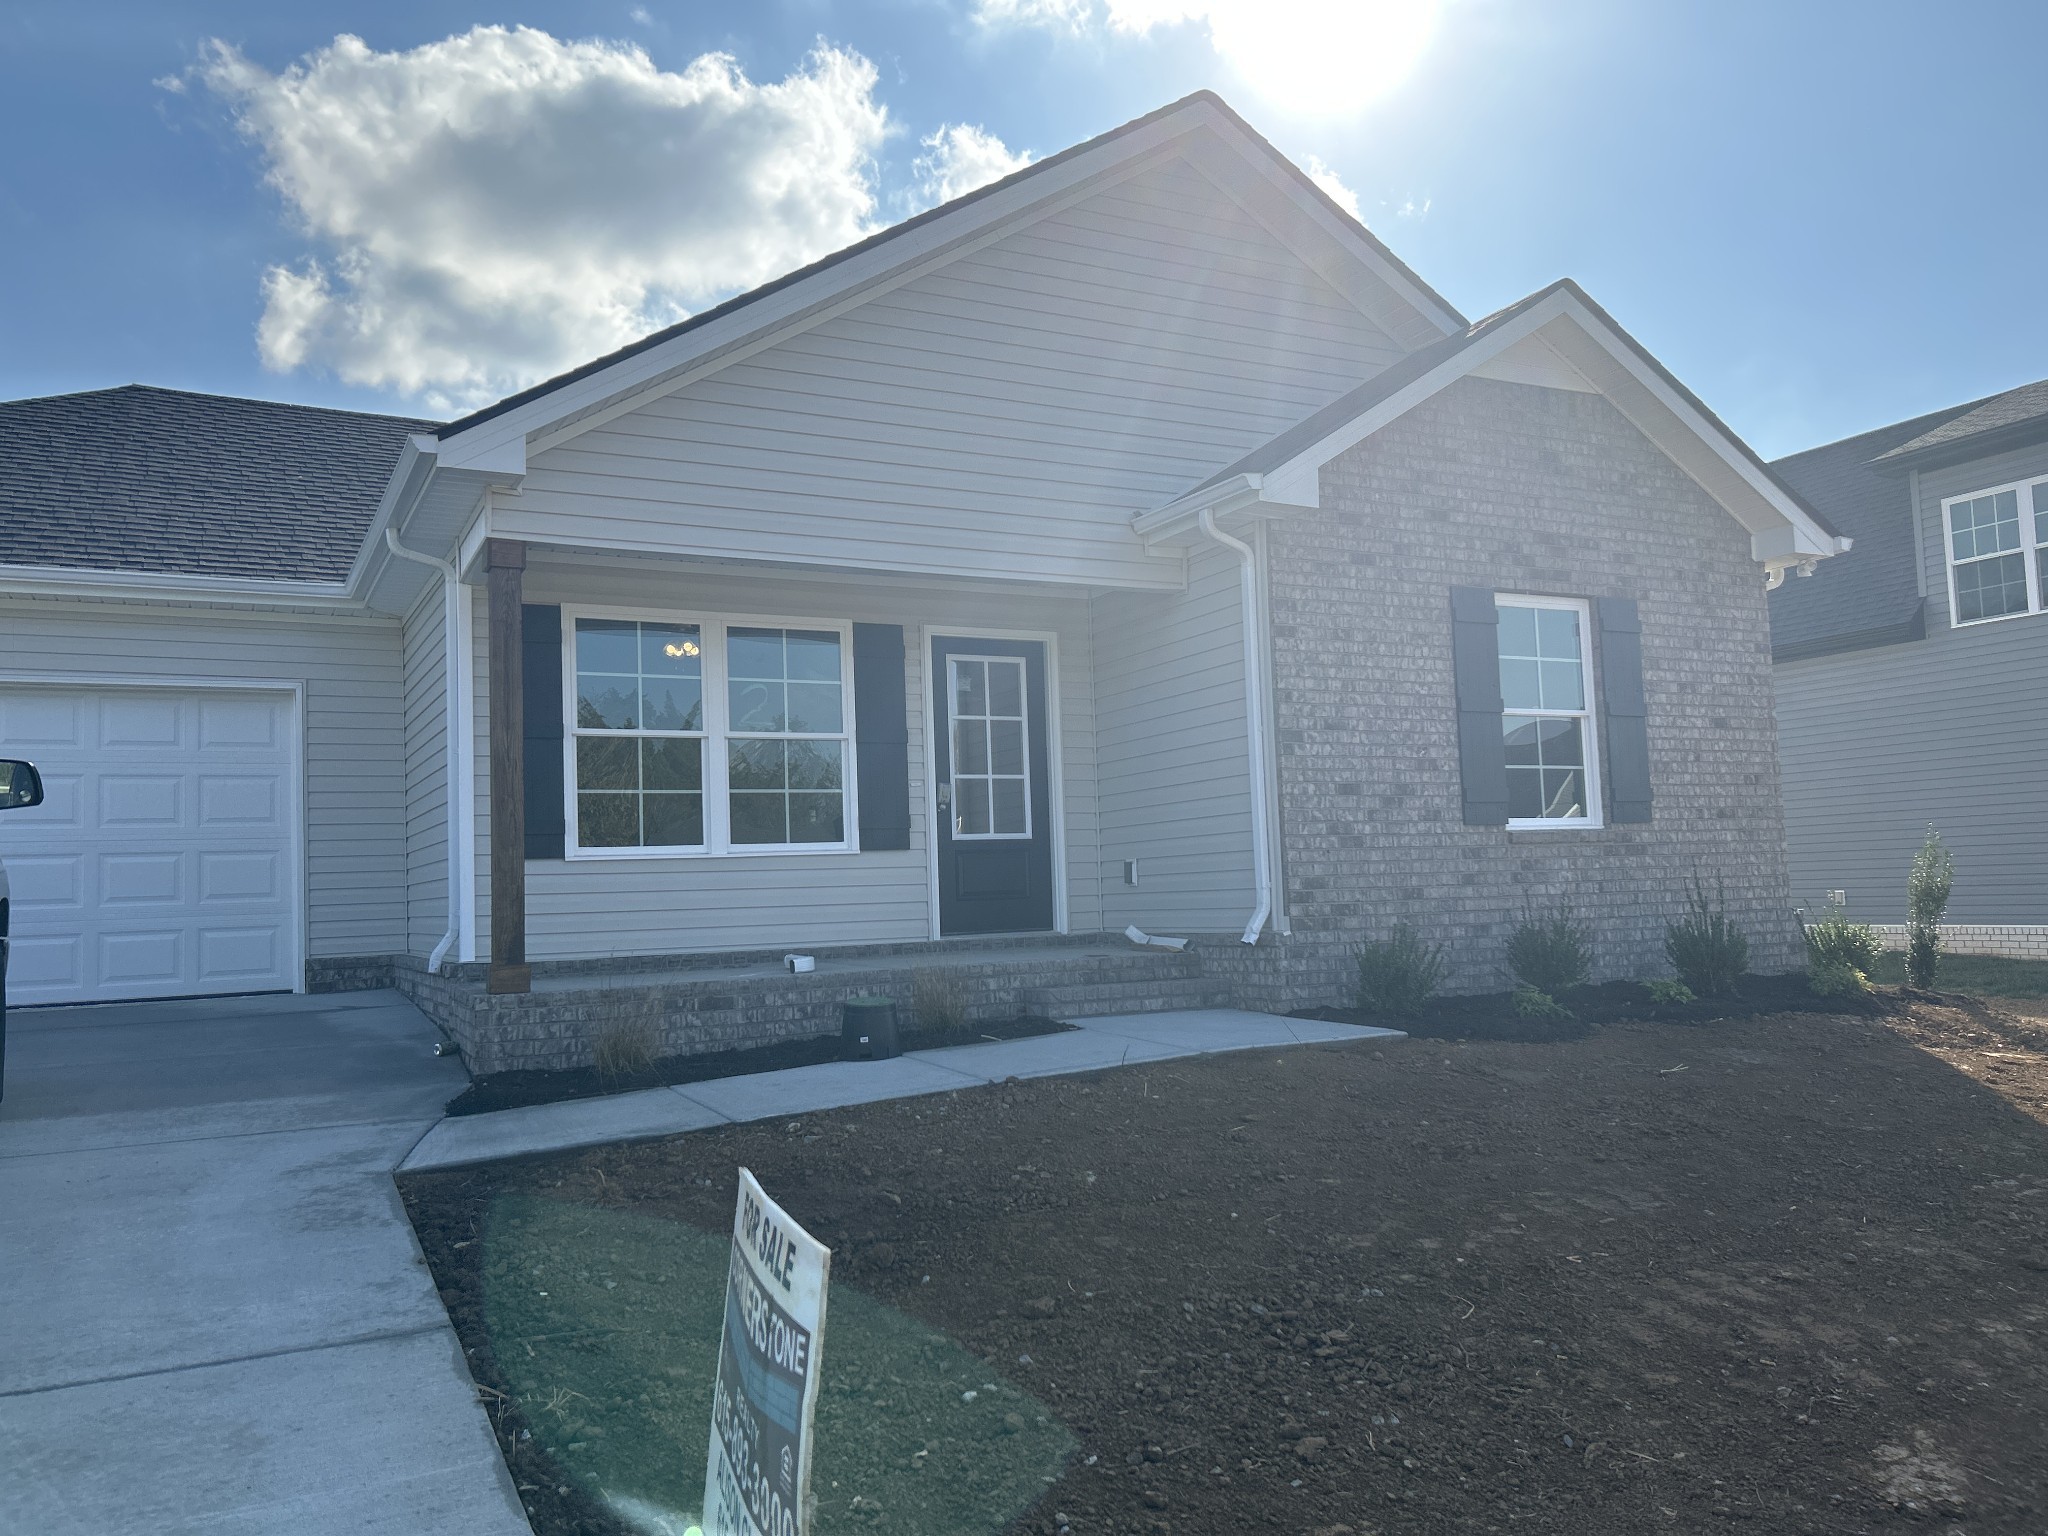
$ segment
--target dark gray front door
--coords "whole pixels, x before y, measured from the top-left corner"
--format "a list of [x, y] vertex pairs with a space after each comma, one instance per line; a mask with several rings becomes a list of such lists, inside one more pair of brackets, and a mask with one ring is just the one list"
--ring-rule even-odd
[[1054, 918], [1045, 651], [1041, 642], [937, 636], [932, 643], [935, 737], [935, 793], [941, 934], [947, 935], [1051, 930]]

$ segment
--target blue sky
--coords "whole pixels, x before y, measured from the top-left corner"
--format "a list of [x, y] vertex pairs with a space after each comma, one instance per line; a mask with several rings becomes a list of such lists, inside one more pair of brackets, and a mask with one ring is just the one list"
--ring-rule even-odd
[[[131, 381], [383, 410], [449, 413], [820, 253], [1026, 154], [1046, 155], [1197, 88], [1215, 88], [1282, 149], [1335, 175], [1372, 228], [1449, 299], [1475, 318], [1564, 274], [1574, 277], [1764, 453], [1778, 454], [2048, 375], [2048, 199], [2041, 196], [2048, 6], [1699, 0], [1345, 0], [1344, 15], [1374, 12], [1358, 69], [1335, 68], [1311, 16], [1289, 33], [1286, 0], [798, 0], [749, 4], [267, 4], [17, 0], [0, 13], [0, 293], [0, 397], [52, 393]], [[456, 143], [432, 131], [453, 113], [470, 126]]]

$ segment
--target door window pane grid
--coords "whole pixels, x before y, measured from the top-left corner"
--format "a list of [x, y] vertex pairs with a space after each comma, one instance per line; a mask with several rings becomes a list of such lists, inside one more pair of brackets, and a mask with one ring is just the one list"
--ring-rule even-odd
[[953, 836], [974, 839], [1027, 839], [1032, 835], [1026, 739], [1028, 724], [1025, 702], [1025, 662], [1020, 658], [953, 658], [949, 658], [951, 710], [951, 781]]

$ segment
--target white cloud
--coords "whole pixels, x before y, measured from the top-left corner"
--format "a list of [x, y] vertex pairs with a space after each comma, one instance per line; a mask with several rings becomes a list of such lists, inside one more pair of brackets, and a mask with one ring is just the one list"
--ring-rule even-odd
[[1344, 183], [1338, 174], [1317, 156], [1311, 154], [1305, 157], [1302, 168], [1312, 181], [1355, 219], [1361, 217], [1357, 194]]
[[921, 142], [926, 152], [913, 162], [916, 194], [923, 206], [946, 202], [1009, 175], [1032, 163], [1029, 151], [1010, 151], [1000, 139], [979, 126], [960, 123], [944, 125]]
[[346, 381], [404, 392], [443, 409], [475, 405], [587, 360], [734, 291], [762, 282], [869, 234], [876, 210], [874, 158], [890, 128], [867, 59], [823, 45], [781, 82], [753, 83], [727, 55], [704, 55], [680, 71], [663, 71], [631, 44], [563, 41], [531, 28], [483, 27], [405, 52], [378, 52], [346, 34], [275, 75], [224, 43], [212, 43], [194, 75], [230, 107], [311, 248], [300, 263], [268, 270], [257, 343], [270, 368], [328, 367]]
[[1281, 108], [1316, 117], [1350, 114], [1401, 82], [1414, 67], [1434, 33], [1440, 0], [974, 0], [975, 16], [987, 25], [1045, 25], [1080, 34], [1095, 30], [1139, 36], [1182, 24], [1202, 26], [1216, 54], [1263, 98]]

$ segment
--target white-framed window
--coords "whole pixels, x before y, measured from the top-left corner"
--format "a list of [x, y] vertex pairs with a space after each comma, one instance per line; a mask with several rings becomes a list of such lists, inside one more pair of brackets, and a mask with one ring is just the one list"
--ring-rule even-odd
[[569, 857], [727, 855], [852, 849], [855, 825], [850, 625], [835, 621], [639, 614], [610, 610], [564, 608], [565, 778]]
[[1557, 829], [1601, 826], [1596, 725], [1590, 652], [1590, 606], [1584, 600], [1497, 593], [1498, 641], [1510, 828]]
[[2048, 610], [2048, 479], [2035, 479], [1943, 499], [1942, 506], [1952, 626], [1960, 626]]

